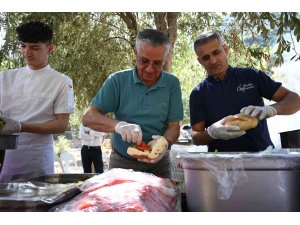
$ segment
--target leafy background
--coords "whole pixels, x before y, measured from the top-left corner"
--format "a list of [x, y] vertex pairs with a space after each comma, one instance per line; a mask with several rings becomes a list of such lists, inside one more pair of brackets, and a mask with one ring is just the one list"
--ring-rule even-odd
[[76, 111], [71, 120], [71, 127], [78, 127], [83, 111], [102, 85], [108, 75], [116, 71], [132, 67], [135, 63], [134, 52], [135, 38], [139, 30], [146, 28], [156, 28], [168, 34], [171, 40], [172, 46], [167, 62], [163, 68], [175, 74], [181, 80], [185, 115], [182, 123], [189, 123], [188, 99], [191, 90], [206, 76], [205, 72], [197, 62], [193, 49], [193, 42], [200, 33], [206, 30], [215, 30], [221, 32], [226, 42], [230, 47], [229, 61], [232, 66], [253, 67], [266, 71], [271, 76], [283, 79], [287, 75], [283, 72], [275, 74], [271, 68], [284, 62], [283, 54], [289, 51], [292, 55], [290, 60], [299, 62], [300, 54], [296, 47], [300, 39], [300, 13], [290, 12], [271, 13], [265, 12], [244, 12], [226, 13], [204, 12], [195, 13], [183, 12], [110, 12], [95, 13], [85, 12], [80, 13], [70, 12], [66, 13], [60, 12], [30, 12], [26, 13], [2, 12], [0, 16], [0, 26], [3, 39], [0, 46], [0, 70], [24, 66], [24, 62], [19, 52], [19, 44], [16, 38], [15, 29], [20, 23], [30, 20], [39, 20], [47, 23], [54, 29], [54, 38], [55, 50], [50, 58], [50, 65], [55, 69], [73, 78], [76, 104]]

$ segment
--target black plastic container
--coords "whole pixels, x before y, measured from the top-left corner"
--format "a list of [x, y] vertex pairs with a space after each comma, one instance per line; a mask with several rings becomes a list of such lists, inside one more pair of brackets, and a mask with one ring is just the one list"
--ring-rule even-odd
[[280, 133], [281, 144], [282, 148], [300, 148], [300, 129], [296, 130], [290, 131]]
[[11, 149], [15, 149], [17, 147], [17, 143], [18, 135], [0, 135], [0, 150]]

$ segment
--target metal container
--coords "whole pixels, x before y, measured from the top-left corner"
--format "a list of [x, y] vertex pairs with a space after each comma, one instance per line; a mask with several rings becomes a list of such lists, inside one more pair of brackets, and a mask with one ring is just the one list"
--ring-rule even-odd
[[15, 149], [17, 147], [17, 143], [18, 135], [0, 135], [0, 150], [11, 149]]
[[17, 143], [18, 135], [0, 135], [0, 172], [1, 174], [2, 166], [4, 161], [5, 155], [5, 150], [8, 149], [16, 149], [17, 147]]
[[188, 209], [190, 211], [229, 211], [233, 212], [238, 211], [248, 212], [287, 211], [300, 211], [300, 153], [280, 154], [252, 154], [196, 154], [186, 155], [180, 159], [184, 172], [185, 187]]
[[79, 182], [84, 181], [96, 175], [100, 175], [99, 174], [93, 173], [86, 173], [82, 174], [55, 174], [40, 176], [28, 179], [27, 180], [27, 181], [40, 182], [44, 182], [52, 184], [62, 184], [71, 183], [75, 183]]
[[296, 130], [290, 131], [280, 133], [281, 144], [282, 148], [300, 148], [300, 129]]
[[51, 174], [32, 178], [19, 180], [12, 183], [0, 183], [0, 211], [7, 211], [11, 212], [20, 211], [48, 211], [53, 207], [63, 203], [71, 199], [81, 193], [78, 187], [82, 184], [80, 182], [84, 181], [90, 178], [96, 174]]

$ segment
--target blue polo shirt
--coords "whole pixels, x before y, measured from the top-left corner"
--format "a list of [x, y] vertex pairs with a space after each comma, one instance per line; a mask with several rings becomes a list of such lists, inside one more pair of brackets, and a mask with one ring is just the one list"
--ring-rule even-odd
[[[190, 115], [191, 125], [193, 125], [204, 120], [206, 128], [223, 118], [229, 115], [233, 115], [239, 113], [242, 108], [250, 105], [259, 106], [264, 106], [263, 97], [270, 100], [275, 92], [281, 85], [281, 83], [273, 81], [270, 77], [263, 72], [259, 70], [248, 68], [234, 68], [229, 66], [224, 81], [217, 80], [211, 76], [209, 76], [196, 87], [193, 90], [190, 95]], [[225, 140], [214, 140], [208, 144], [209, 151], [213, 151], [216, 149], [219, 151], [244, 151], [253, 152], [266, 149], [270, 145], [274, 146], [270, 138], [266, 119], [260, 121], [256, 128], [248, 130], [245, 135], [235, 139]]]
[[[143, 139], [146, 143], [152, 140], [152, 135], [163, 135], [167, 127], [167, 123], [179, 121], [183, 119], [183, 107], [180, 83], [177, 77], [169, 73], [162, 71], [159, 80], [149, 89], [138, 77], [136, 68], [124, 70], [110, 75], [106, 80], [101, 88], [92, 100], [91, 104], [105, 114], [113, 111], [115, 119], [140, 125], [143, 133]], [[112, 138], [112, 142], [115, 149], [126, 158], [133, 159], [132, 157], [127, 154], [127, 149], [131, 144], [122, 141], [121, 136], [117, 133], [113, 133]]]

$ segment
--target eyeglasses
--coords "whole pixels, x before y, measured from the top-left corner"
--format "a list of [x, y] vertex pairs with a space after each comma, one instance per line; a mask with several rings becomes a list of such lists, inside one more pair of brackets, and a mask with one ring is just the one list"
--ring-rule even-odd
[[165, 62], [165, 60], [159, 60], [151, 61], [145, 58], [137, 56], [137, 61], [140, 66], [144, 68], [145, 67], [149, 67], [147, 66], [152, 65], [153, 68], [157, 69], [161, 69], [163, 66]]

